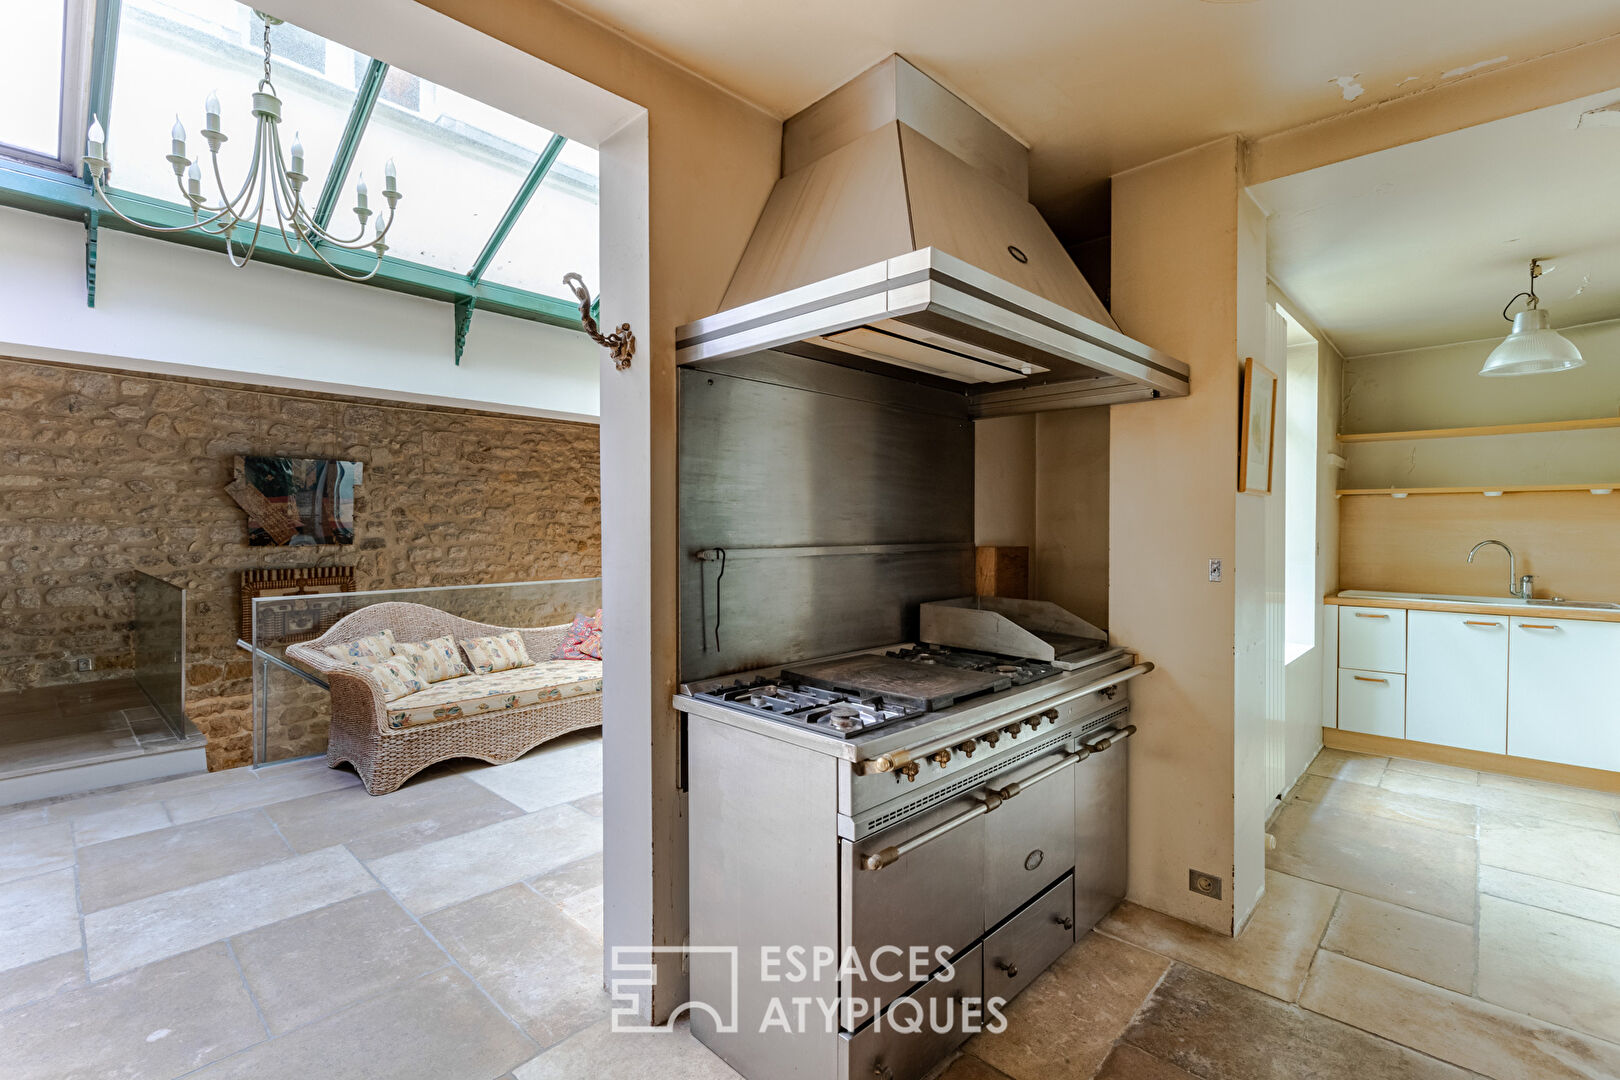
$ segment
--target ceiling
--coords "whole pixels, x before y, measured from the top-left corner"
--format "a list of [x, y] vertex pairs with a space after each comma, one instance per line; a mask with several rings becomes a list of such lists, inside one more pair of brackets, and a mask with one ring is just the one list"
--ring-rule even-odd
[[978, 0], [827, 0], [803, 3], [737, 0], [563, 0], [569, 5], [784, 119], [895, 51], [964, 97], [1032, 148], [1031, 198], [1066, 240], [1080, 240], [1107, 230], [1106, 177], [1228, 133], [1264, 134], [1379, 102], [1620, 32], [1620, 7], [1611, 0], [1560, 0], [1555, 4], [1526, 4], [1519, 0], [1227, 0], [1026, 0], [991, 5]]
[[1501, 316], [1504, 303], [1528, 284], [1528, 260], [1543, 257], [1547, 271], [1536, 287], [1557, 328], [1620, 317], [1620, 199], [1615, 198], [1615, 177], [1620, 175], [1620, 127], [1580, 120], [1582, 112], [1620, 101], [1620, 89], [1282, 178], [1250, 189], [1269, 213], [1269, 271], [1273, 280], [1344, 355], [1355, 356], [1503, 336], [1511, 329]]

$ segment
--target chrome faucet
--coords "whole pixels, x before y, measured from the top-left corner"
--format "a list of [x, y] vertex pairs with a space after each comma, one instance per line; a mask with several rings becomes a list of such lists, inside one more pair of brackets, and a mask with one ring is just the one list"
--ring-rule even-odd
[[1508, 545], [1497, 539], [1487, 539], [1478, 543], [1470, 550], [1467, 561], [1472, 565], [1476, 553], [1483, 547], [1491, 545], [1500, 546], [1507, 554], [1510, 561], [1508, 595], [1523, 600], [1530, 601], [1533, 590], [1533, 575], [1526, 574], [1521, 577], [1516, 574], [1516, 563], [1514, 553]]

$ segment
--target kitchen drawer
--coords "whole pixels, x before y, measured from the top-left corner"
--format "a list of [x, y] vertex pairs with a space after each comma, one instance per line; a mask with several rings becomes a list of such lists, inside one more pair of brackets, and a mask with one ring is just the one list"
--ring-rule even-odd
[[[853, 1033], [841, 1033], [840, 1077], [846, 1080], [871, 1080], [876, 1076], [892, 1080], [919, 1080], [976, 1031], [994, 1020], [984, 1014], [981, 953], [978, 945], [953, 960], [949, 979], [943, 971], [891, 1005], [884, 1016]], [[899, 1030], [893, 1025], [897, 1022], [904, 1028], [918, 1027], [916, 1031]]]
[[1339, 611], [1339, 651], [1338, 668], [1401, 673], [1406, 673], [1407, 611], [1399, 609], [1340, 606]]
[[[985, 887], [984, 926], [990, 928], [1075, 866], [1075, 786], [1069, 773], [1085, 766], [1084, 762], [1024, 788], [985, 817]], [[1011, 776], [1026, 776], [1062, 759], [1061, 753], [1039, 757]]]
[[1011, 999], [1074, 944], [1074, 880], [1067, 875], [988, 936], [983, 945], [984, 969], [984, 993], [987, 998]]
[[1338, 708], [1338, 727], [1343, 730], [1394, 738], [1405, 738], [1405, 676], [1398, 674], [1373, 670], [1340, 670], [1339, 675]]

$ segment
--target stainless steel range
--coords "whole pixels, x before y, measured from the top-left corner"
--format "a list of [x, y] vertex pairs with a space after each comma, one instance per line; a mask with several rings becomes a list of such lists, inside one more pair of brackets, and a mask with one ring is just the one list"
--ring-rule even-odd
[[693, 1031], [749, 1080], [808, 1077], [908, 1080], [922, 1076], [975, 1031], [994, 1024], [997, 1011], [1115, 904], [1125, 889], [1125, 801], [1130, 679], [1151, 670], [1122, 649], [1093, 641], [1083, 661], [1061, 668], [1051, 662], [932, 643], [909, 643], [690, 683], [675, 701], [686, 717], [691, 863], [691, 1011]]

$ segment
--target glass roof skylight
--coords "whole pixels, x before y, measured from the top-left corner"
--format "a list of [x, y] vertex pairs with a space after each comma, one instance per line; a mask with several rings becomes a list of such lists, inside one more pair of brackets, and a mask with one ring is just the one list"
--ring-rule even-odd
[[[560, 280], [570, 270], [597, 279], [597, 153], [542, 128], [288, 23], [272, 26], [273, 78], [285, 119], [278, 132], [286, 152], [296, 138], [304, 147], [304, 202], [342, 237], [352, 232], [355, 184], [363, 175], [373, 193], [381, 189], [385, 161], [394, 159], [403, 197], [378, 285], [568, 324], [572, 297]], [[263, 73], [262, 23], [249, 7], [231, 0], [120, 0], [111, 26], [96, 21], [96, 0], [33, 0], [12, 5], [0, 43], [0, 156], [65, 170], [62, 184], [76, 183], [90, 114], [104, 126], [110, 169], [106, 182], [115, 200], [123, 193], [136, 216], [191, 214], [166, 156], [177, 113], [204, 173], [213, 169], [202, 132], [205, 98], [216, 93], [222, 106], [219, 169], [227, 188], [248, 174], [254, 126], [250, 100]], [[83, 214], [64, 197], [66, 216]], [[202, 188], [217, 189], [210, 175]]]

